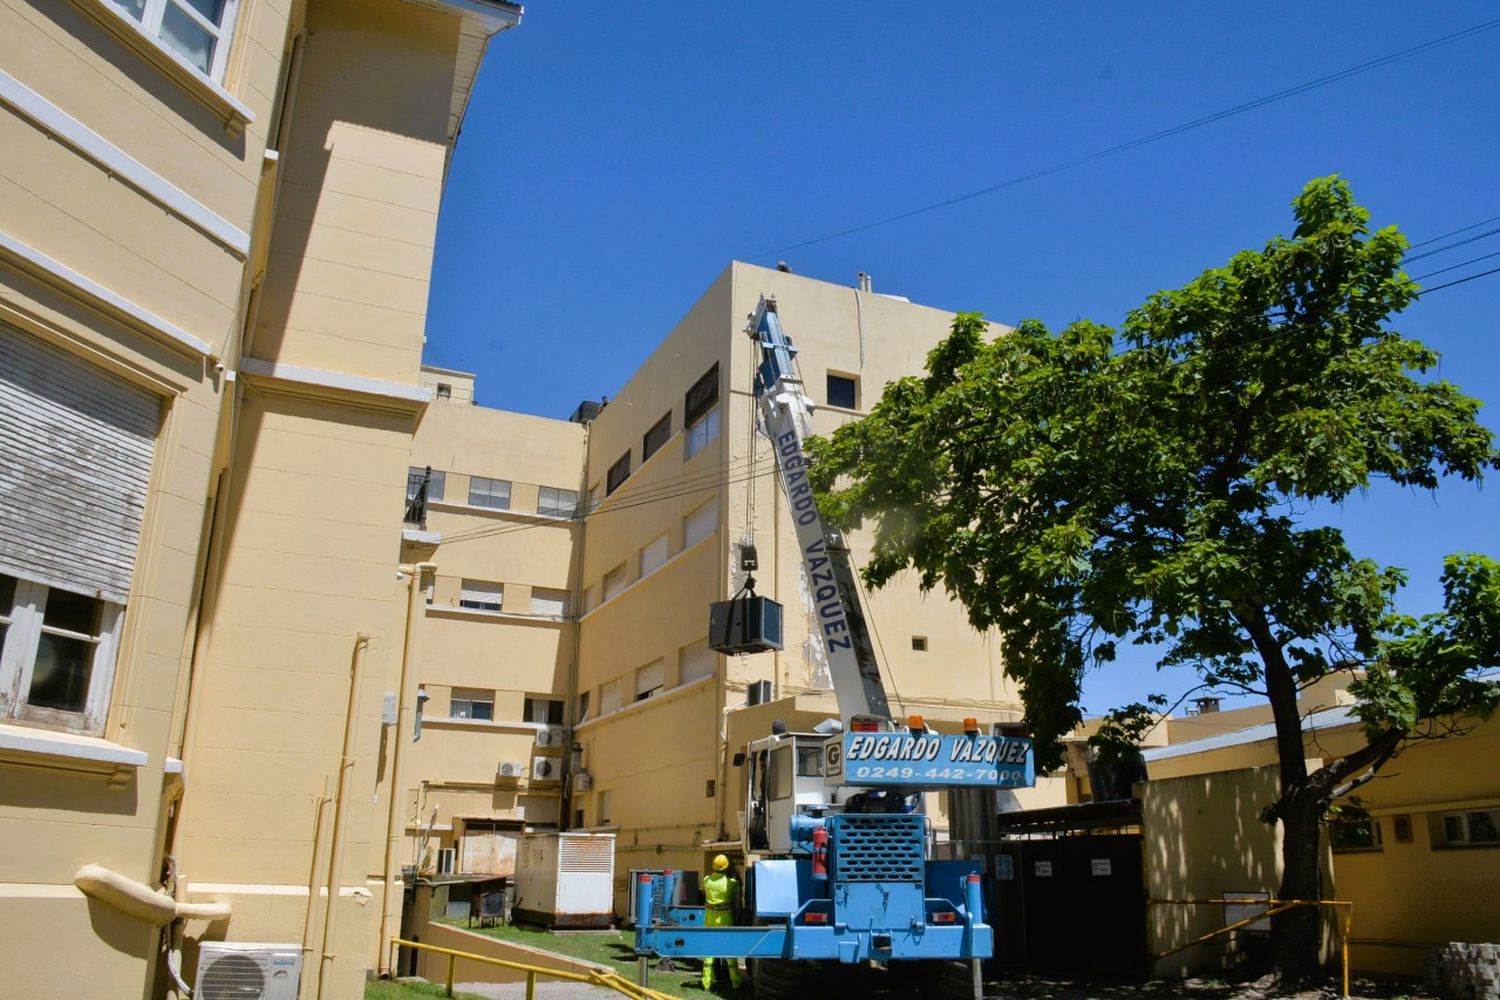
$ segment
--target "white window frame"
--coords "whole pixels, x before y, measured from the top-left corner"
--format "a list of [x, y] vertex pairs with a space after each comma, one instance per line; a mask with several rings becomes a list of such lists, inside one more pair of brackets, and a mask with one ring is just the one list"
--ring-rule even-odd
[[[1470, 832], [1470, 814], [1489, 814], [1493, 817], [1491, 821], [1494, 826], [1500, 827], [1500, 808], [1490, 807], [1457, 810], [1441, 814], [1444, 843], [1450, 845], [1467, 846], [1475, 844], [1487, 846], [1500, 845], [1500, 840], [1488, 839], [1473, 841]], [[1455, 838], [1450, 835], [1450, 821], [1456, 821], [1461, 833], [1461, 838]]]
[[450, 875], [454, 873], [457, 851], [456, 847], [440, 847], [437, 852], [436, 869], [436, 874], [443, 875]]
[[538, 490], [537, 511], [539, 515], [570, 519], [576, 516], [579, 496], [578, 491], [546, 486], [541, 486]]
[[[230, 49], [240, 0], [225, 0], [221, 24], [216, 25], [207, 19], [186, 0], [145, 0], [139, 16], [118, 0], [102, 0], [118, 10], [129, 21], [155, 42], [165, 47], [174, 57], [196, 72], [202, 73], [218, 85], [222, 83]], [[174, 7], [209, 34], [214, 41], [209, 67], [205, 70], [197, 66], [188, 55], [175, 48], [162, 34], [162, 23], [168, 7]]]
[[[47, 597], [52, 587], [15, 576], [17, 583], [12, 607], [0, 609], [0, 623], [6, 626], [3, 643], [0, 647], [0, 719], [13, 720], [95, 736], [102, 735], [111, 695], [119, 635], [124, 616], [124, 606], [94, 598], [100, 606], [99, 632], [92, 635], [45, 625], [44, 619]], [[78, 712], [28, 705], [28, 700], [41, 638], [44, 633], [83, 641], [95, 647], [89, 674], [89, 685], [82, 711]]]
[[468, 500], [469, 506], [500, 510], [509, 510], [511, 505], [512, 481], [471, 475]]
[[[502, 583], [467, 579], [461, 579], [459, 607], [463, 609], [493, 613], [502, 610], [504, 587]], [[492, 596], [493, 600], [481, 600]]]
[[602, 789], [597, 794], [597, 805], [598, 821], [596, 825], [605, 826], [611, 824], [612, 798], [612, 790]]
[[621, 700], [622, 690], [621, 678], [617, 677], [602, 684], [600, 689], [599, 710], [599, 715], [603, 716], [619, 710], [623, 705]]
[[685, 430], [685, 459], [691, 459], [701, 452], [719, 436], [720, 424], [720, 405], [716, 404]]
[[[563, 725], [565, 721], [566, 709], [565, 699], [544, 695], [525, 695], [523, 703], [523, 721], [534, 724], [545, 725]], [[551, 720], [553, 705], [557, 706], [555, 722]]]
[[[426, 501], [431, 502], [439, 502], [444, 499], [445, 479], [445, 471], [433, 468], [429, 474]], [[415, 499], [415, 491], [411, 488], [414, 478], [425, 475], [428, 467], [409, 467], [408, 474], [408, 488], [406, 498], [408, 502]]]
[[[495, 721], [495, 694], [494, 690], [462, 688], [453, 688], [450, 695], [449, 710], [449, 717], [482, 721]], [[476, 716], [473, 711], [474, 705], [487, 705], [489, 709], [488, 716]], [[467, 709], [463, 715], [459, 713], [460, 705]]]

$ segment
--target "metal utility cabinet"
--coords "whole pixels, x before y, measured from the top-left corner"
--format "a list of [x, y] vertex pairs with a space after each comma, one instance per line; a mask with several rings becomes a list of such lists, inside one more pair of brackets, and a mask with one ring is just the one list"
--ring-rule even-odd
[[610, 927], [613, 923], [613, 891], [615, 856], [615, 835], [568, 832], [564, 833], [529, 833], [521, 836], [517, 850], [514, 905], [512, 916], [513, 921], [563, 928]]

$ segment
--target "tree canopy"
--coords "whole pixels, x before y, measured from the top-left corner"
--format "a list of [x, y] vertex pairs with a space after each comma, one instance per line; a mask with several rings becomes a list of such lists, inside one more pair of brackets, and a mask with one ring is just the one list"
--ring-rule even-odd
[[[961, 314], [927, 360], [927, 374], [891, 382], [869, 416], [809, 445], [821, 510], [847, 529], [873, 520], [875, 545], [864, 575], [874, 586], [911, 567], [926, 588], [941, 585], [962, 602], [974, 627], [998, 632], [1007, 673], [1019, 682], [1040, 759], [1076, 722], [1083, 671], [1114, 659], [1120, 640], [1163, 645], [1163, 664], [1191, 664], [1208, 684], [1266, 695], [1276, 721], [1283, 793], [1269, 814], [1315, 828], [1332, 795], [1345, 793], [1437, 717], [1493, 710], [1497, 685], [1476, 680], [1475, 668], [1500, 661], [1500, 566], [1481, 556], [1452, 556], [1445, 566], [1446, 611], [1420, 619], [1396, 615], [1394, 600], [1405, 574], [1351, 553], [1341, 530], [1307, 517], [1315, 503], [1341, 501], [1378, 479], [1431, 490], [1447, 475], [1473, 481], [1500, 464], [1492, 434], [1476, 420], [1480, 404], [1445, 380], [1428, 377], [1439, 355], [1387, 326], [1420, 292], [1400, 266], [1408, 242], [1394, 226], [1370, 232], [1368, 214], [1338, 177], [1315, 179], [1294, 201], [1295, 231], [1144, 301], [1117, 329], [1081, 320], [1054, 334], [1036, 320], [994, 332], [978, 314]], [[1297, 691], [1333, 670], [1369, 671], [1357, 687], [1370, 745], [1312, 779], [1305, 770]]]

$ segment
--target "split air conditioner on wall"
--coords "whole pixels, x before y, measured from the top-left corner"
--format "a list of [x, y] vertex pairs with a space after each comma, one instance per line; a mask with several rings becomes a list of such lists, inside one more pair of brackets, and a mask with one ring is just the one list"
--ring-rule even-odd
[[205, 942], [201, 946], [193, 996], [199, 1000], [298, 1000], [302, 946], [295, 944], [275, 944], [228, 942]]
[[538, 747], [560, 747], [563, 743], [563, 727], [547, 725], [541, 728], [536, 733], [535, 742]]
[[524, 771], [524, 764], [521, 762], [507, 761], [500, 761], [497, 766], [497, 778], [518, 778], [522, 776]]
[[531, 774], [531, 781], [557, 781], [561, 779], [561, 762], [559, 758], [538, 756], [532, 759]]
[[593, 781], [592, 776], [586, 771], [579, 770], [575, 772], [574, 781], [576, 790], [582, 792], [586, 792], [592, 787]]

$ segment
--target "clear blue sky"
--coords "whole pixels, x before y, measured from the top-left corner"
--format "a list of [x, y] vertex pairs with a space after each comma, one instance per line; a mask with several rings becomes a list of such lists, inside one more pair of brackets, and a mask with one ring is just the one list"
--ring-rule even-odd
[[[454, 160], [440, 220], [426, 360], [476, 372], [484, 405], [564, 418], [580, 400], [613, 393], [731, 259], [790, 263], [796, 272], [851, 285], [858, 270], [873, 274], [875, 288], [948, 310], [980, 310], [1002, 323], [1035, 316], [1056, 327], [1082, 316], [1112, 325], [1146, 296], [1290, 229], [1289, 201], [1310, 177], [1341, 172], [1380, 225], [1397, 223], [1415, 243], [1500, 215], [1500, 31], [1490, 30], [1191, 131], [957, 205], [853, 235], [767, 255], [776, 250], [976, 190], [1239, 105], [1500, 17], [1494, 2], [1309, 4], [688, 3], [541, 3], [489, 48]], [[1463, 548], [1500, 556], [1500, 476], [1483, 490], [1455, 481], [1432, 497], [1382, 487], [1326, 515], [1345, 529], [1356, 551], [1413, 572], [1405, 604], [1416, 612], [1437, 608], [1440, 556]], [[1441, 375], [1486, 401], [1485, 424], [1500, 428], [1500, 274], [1432, 293], [1392, 324], [1444, 353]], [[1093, 714], [1153, 690], [1175, 695], [1191, 685], [1190, 674], [1157, 675], [1142, 654], [1089, 677], [1083, 705]], [[1498, 235], [1410, 264], [1414, 276], [1500, 250]], [[1500, 266], [1500, 255], [1427, 279], [1429, 286]], [[1488, 232], [1499, 220], [1454, 238]]]

